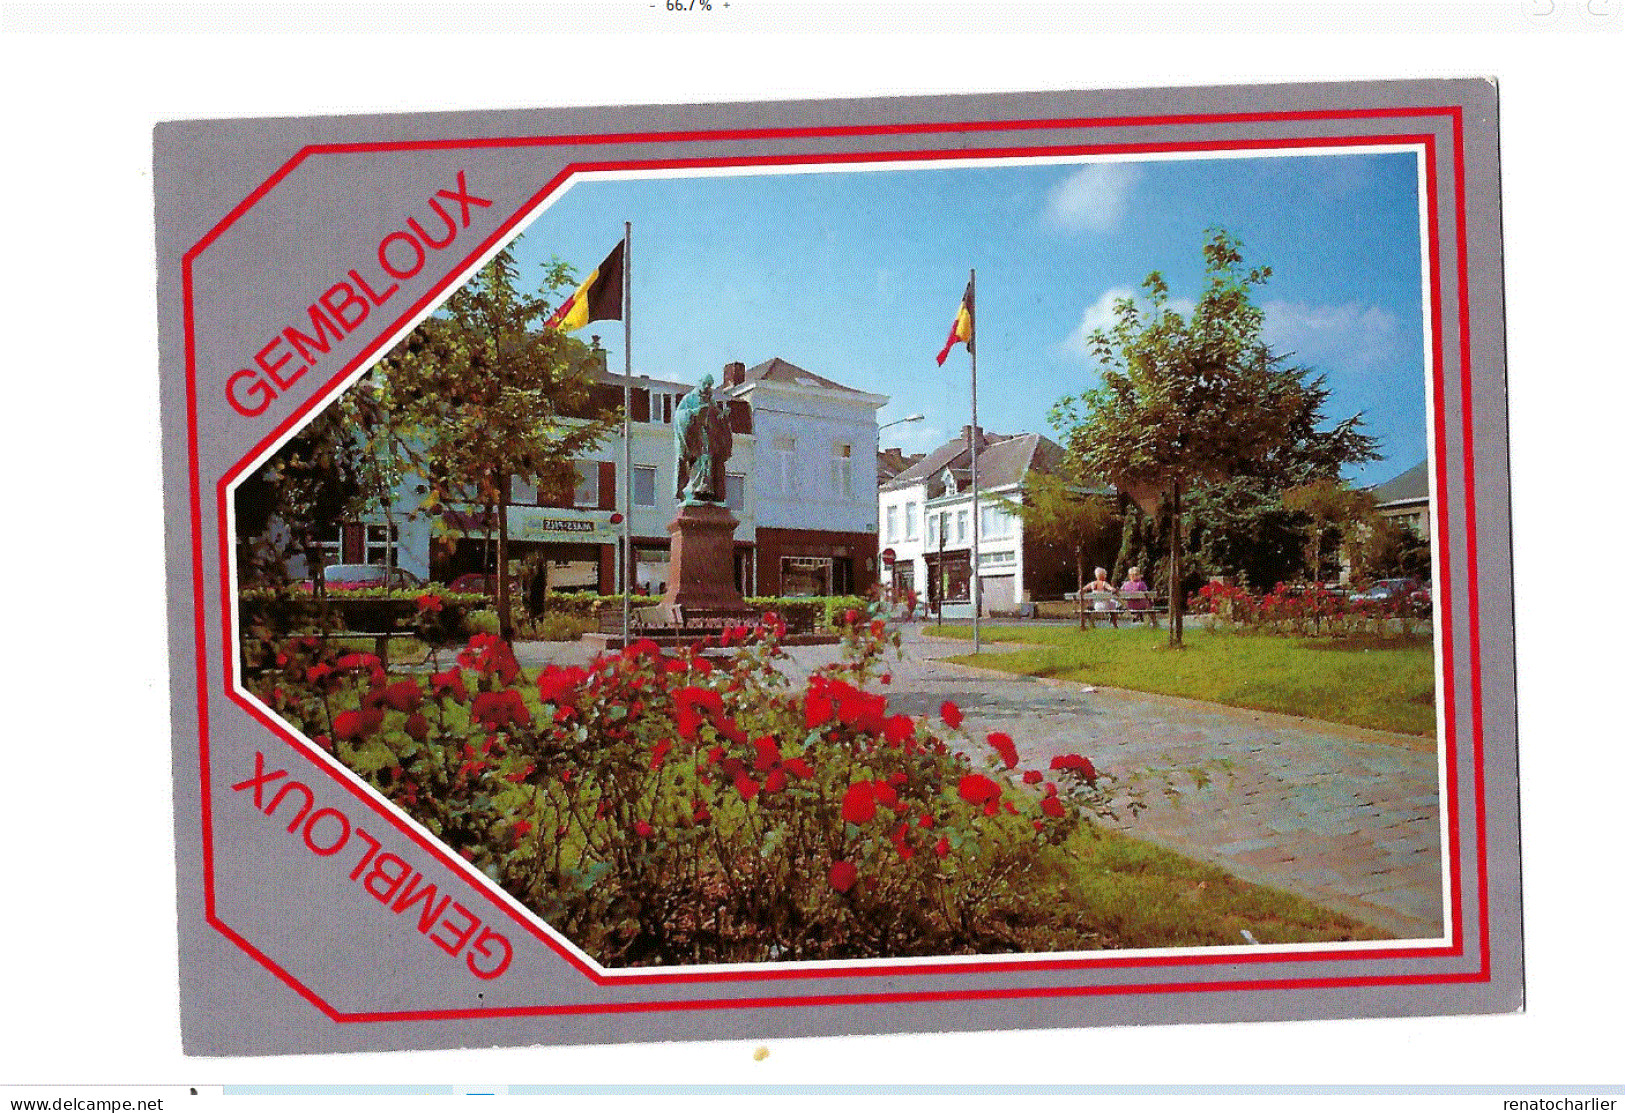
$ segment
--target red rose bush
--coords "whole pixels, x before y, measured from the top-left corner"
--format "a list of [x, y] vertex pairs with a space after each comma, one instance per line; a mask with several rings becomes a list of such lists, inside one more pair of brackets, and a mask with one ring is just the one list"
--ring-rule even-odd
[[970, 739], [957, 706], [944, 702], [937, 717], [900, 713], [887, 704], [884, 653], [899, 640], [881, 621], [846, 615], [844, 658], [795, 685], [779, 666], [784, 626], [769, 614], [759, 625], [725, 630], [714, 649], [701, 642], [670, 653], [644, 641], [583, 666], [548, 666], [531, 676], [496, 636], [476, 635], [449, 666], [391, 675], [369, 654], [328, 655], [316, 638], [288, 643], [256, 686], [261, 699], [544, 919], [608, 966], [1003, 952], [1087, 946], [1066, 934], [1065, 916], [1030, 892], [1031, 877], [1058, 875], [1068, 840], [1085, 831], [1090, 816], [1112, 816], [1112, 781], [1080, 754], [1024, 764], [1016, 741], [1002, 732]]

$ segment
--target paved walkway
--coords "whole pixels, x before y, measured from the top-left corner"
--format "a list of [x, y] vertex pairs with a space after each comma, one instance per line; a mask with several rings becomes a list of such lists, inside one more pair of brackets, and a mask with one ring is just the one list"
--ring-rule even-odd
[[[968, 653], [968, 643], [926, 637], [920, 627], [905, 627], [904, 658], [892, 664], [894, 682], [885, 692], [897, 712], [935, 715], [944, 699], [953, 699], [965, 713], [965, 730], [973, 735], [1001, 729], [1014, 739], [1024, 766], [1045, 768], [1055, 754], [1077, 752], [1119, 777], [1150, 769], [1203, 767], [1213, 779], [1200, 789], [1186, 776], [1175, 776], [1172, 799], [1153, 787], [1145, 811], [1122, 827], [1134, 835], [1217, 865], [1245, 880], [1282, 888], [1404, 938], [1438, 938], [1442, 933], [1442, 894], [1437, 757], [1430, 740], [1161, 696], [1016, 676], [948, 663], [940, 658]], [[586, 660], [578, 647], [533, 643], [516, 647], [522, 663]], [[792, 672], [805, 672], [838, 656], [838, 646], [792, 649]], [[1012, 648], [984, 644], [984, 652]]]

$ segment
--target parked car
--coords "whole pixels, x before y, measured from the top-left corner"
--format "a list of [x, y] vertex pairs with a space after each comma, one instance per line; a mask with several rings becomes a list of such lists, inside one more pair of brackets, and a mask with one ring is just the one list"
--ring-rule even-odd
[[[495, 573], [486, 573], [475, 572], [462, 574], [449, 582], [445, 589], [452, 594], [478, 594], [493, 597], [497, 594], [498, 579]], [[508, 582], [510, 597], [517, 600], [522, 597], [521, 585], [516, 579], [510, 578]]]
[[1405, 578], [1379, 580], [1363, 591], [1352, 594], [1350, 600], [1356, 602], [1387, 602], [1405, 599], [1415, 599], [1420, 592], [1424, 602], [1429, 598], [1420, 584], [1416, 580]]
[[[342, 591], [385, 587], [387, 574], [389, 586], [396, 591], [423, 588], [423, 581], [411, 572], [398, 568], [387, 570], [381, 565], [359, 564], [335, 564], [324, 568], [323, 578], [326, 589], [330, 591]], [[310, 591], [314, 589], [313, 581], [308, 579], [300, 583], [301, 590]]]

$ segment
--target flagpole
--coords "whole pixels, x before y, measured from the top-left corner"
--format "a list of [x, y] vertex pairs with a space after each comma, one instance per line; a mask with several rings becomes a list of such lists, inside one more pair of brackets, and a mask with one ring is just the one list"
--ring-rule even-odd
[[978, 447], [979, 431], [977, 401], [977, 336], [979, 329], [975, 285], [975, 269], [971, 268], [969, 281], [971, 317], [970, 355], [972, 420], [969, 438], [972, 486], [972, 546], [970, 575], [973, 618], [973, 653], [980, 652], [980, 598], [979, 551], [980, 517], [978, 463]]
[[631, 287], [632, 248], [631, 241], [632, 224], [627, 220], [624, 229], [622, 312], [624, 335], [623, 347], [625, 364], [623, 388], [623, 452], [622, 487], [625, 495], [622, 525], [621, 585], [623, 598], [622, 611], [622, 651], [630, 644], [630, 622], [633, 558], [631, 525], [632, 513], [632, 456], [630, 411], [632, 370]]

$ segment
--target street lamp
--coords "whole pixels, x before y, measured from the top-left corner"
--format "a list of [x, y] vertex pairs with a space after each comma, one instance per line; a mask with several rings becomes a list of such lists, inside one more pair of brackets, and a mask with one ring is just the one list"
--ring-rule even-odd
[[915, 413], [887, 423], [878, 427], [877, 432], [902, 423], [918, 422], [924, 420], [924, 413]]

